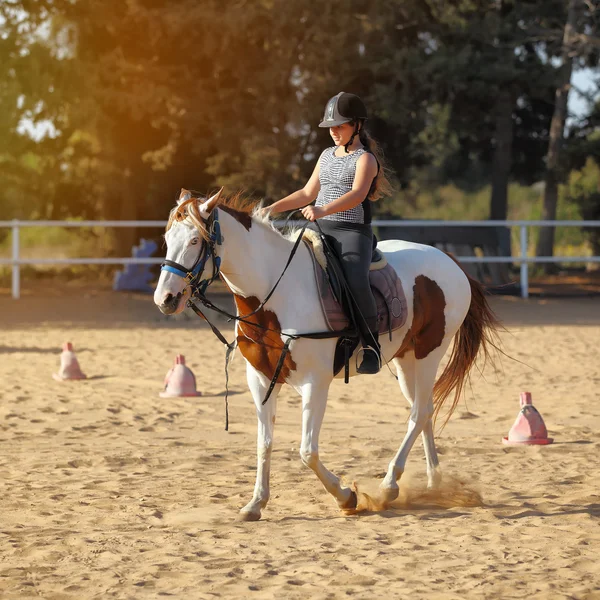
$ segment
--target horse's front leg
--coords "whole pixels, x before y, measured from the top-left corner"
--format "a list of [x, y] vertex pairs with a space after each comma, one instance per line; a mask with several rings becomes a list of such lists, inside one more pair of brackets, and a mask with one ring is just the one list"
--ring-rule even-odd
[[319, 459], [318, 448], [318, 439], [325, 411], [329, 387], [331, 380], [319, 383], [311, 382], [302, 386], [302, 398], [303, 402], [302, 415], [302, 437], [300, 453], [301, 459], [304, 464], [313, 470], [328, 492], [334, 496], [340, 508], [344, 510], [356, 509], [357, 501], [356, 493], [349, 488], [342, 486], [340, 479], [328, 470]]
[[247, 362], [247, 377], [248, 385], [255, 403], [258, 421], [257, 442], [257, 470], [255, 487], [252, 499], [240, 512], [240, 519], [248, 521], [255, 521], [261, 519], [261, 511], [266, 505], [270, 496], [269, 482], [270, 478], [270, 469], [273, 440], [273, 434], [276, 415], [277, 394], [281, 388], [281, 384], [276, 385], [267, 403], [263, 406], [262, 402], [270, 383]]

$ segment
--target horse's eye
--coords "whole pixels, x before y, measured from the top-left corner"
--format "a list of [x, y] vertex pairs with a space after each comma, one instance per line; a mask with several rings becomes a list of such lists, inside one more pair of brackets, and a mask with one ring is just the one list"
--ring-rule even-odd
[[191, 241], [191, 245], [197, 245], [199, 241], [199, 239], [197, 238], [193, 238]]

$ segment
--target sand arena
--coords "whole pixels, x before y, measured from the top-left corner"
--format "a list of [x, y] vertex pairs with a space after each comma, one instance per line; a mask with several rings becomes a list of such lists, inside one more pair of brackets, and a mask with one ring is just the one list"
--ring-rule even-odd
[[[600, 300], [596, 298], [557, 300], [494, 298], [491, 303], [509, 331], [501, 336], [505, 351], [521, 363], [502, 358], [499, 367], [474, 376], [471, 387], [437, 443], [446, 481], [439, 495], [424, 493], [425, 469], [420, 439], [411, 453], [398, 507], [382, 512], [367, 511], [351, 518], [340, 514], [333, 500], [299, 459], [300, 397], [285, 387], [280, 394], [272, 470], [272, 497], [260, 523], [237, 522], [237, 511], [250, 499], [254, 483], [256, 422], [241, 355], [231, 366], [230, 433], [224, 432], [224, 349], [205, 326], [195, 320], [165, 321], [149, 297], [85, 291], [75, 287], [69, 294], [26, 294], [18, 303], [1, 296], [0, 480], [3, 502], [0, 536], [0, 598], [86, 599], [91, 598], [408, 598], [600, 598], [600, 491], [598, 471], [600, 452], [600, 363], [597, 352], [600, 335]], [[320, 443], [321, 457], [327, 466], [367, 493], [375, 490], [404, 432], [408, 411], [394, 378], [384, 370], [380, 375], [333, 383]], [[518, 411], [518, 397], [521, 390], [530, 390], [555, 443], [547, 447], [506, 447], [501, 444]], [[183, 353], [196, 376], [202, 398], [159, 399], [163, 378], [177, 352]], [[88, 381], [59, 383], [52, 380], [62, 342], [72, 340]]]

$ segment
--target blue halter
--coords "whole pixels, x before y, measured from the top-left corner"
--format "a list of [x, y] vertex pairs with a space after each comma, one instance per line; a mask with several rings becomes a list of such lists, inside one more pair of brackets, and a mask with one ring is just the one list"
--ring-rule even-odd
[[[185, 266], [167, 259], [161, 264], [161, 271], [167, 271], [183, 278], [186, 282], [186, 284], [192, 287], [192, 296], [204, 293], [209, 285], [219, 276], [220, 270], [221, 259], [216, 253], [216, 246], [222, 245], [222, 238], [217, 210], [215, 207], [206, 223], [208, 231], [210, 231], [208, 241], [203, 244], [198, 257], [192, 268], [188, 270]], [[202, 274], [209, 258], [213, 258], [213, 273], [211, 278], [198, 281], [197, 280]]]

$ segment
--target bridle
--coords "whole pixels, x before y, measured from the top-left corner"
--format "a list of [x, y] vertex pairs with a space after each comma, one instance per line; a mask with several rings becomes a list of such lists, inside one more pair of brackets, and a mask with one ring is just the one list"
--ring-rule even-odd
[[[186, 283], [186, 287], [191, 287], [191, 297], [204, 294], [209, 285], [219, 277], [221, 260], [216, 251], [217, 247], [222, 244], [222, 237], [216, 207], [211, 213], [208, 219], [202, 219], [208, 233], [208, 239], [204, 240], [200, 248], [199, 254], [193, 266], [189, 269], [177, 262], [165, 259], [161, 266], [161, 271], [166, 271], [183, 278]], [[202, 275], [207, 263], [210, 258], [212, 258], [213, 269], [212, 276], [207, 279], [199, 279]]]

